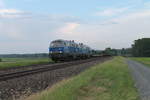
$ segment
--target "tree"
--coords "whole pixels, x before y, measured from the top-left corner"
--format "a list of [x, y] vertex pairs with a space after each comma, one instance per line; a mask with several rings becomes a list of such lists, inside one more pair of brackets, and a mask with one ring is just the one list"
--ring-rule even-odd
[[117, 50], [115, 49], [111, 49], [110, 47], [105, 49], [105, 53], [108, 55], [115, 56], [117, 55]]
[[140, 57], [150, 57], [150, 38], [143, 38], [141, 39], [135, 40], [133, 45], [132, 46], [132, 52], [133, 56]]
[[0, 57], [0, 62], [2, 62], [2, 59]]

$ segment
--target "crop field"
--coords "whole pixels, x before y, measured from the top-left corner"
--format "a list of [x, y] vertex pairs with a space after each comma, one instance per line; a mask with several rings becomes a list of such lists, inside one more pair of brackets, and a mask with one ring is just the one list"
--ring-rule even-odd
[[2, 58], [2, 62], [0, 62], [0, 69], [8, 68], [13, 67], [27, 66], [31, 65], [42, 64], [46, 64], [50, 62], [53, 62], [48, 58]]
[[114, 59], [106, 62], [105, 63], [96, 65], [78, 75], [73, 77], [69, 79], [64, 80], [56, 84], [52, 87], [50, 89], [46, 90], [41, 93], [35, 94], [25, 100], [139, 100], [139, 96], [135, 87], [134, 88], [134, 83], [129, 72], [127, 64], [125, 62], [124, 58], [120, 57], [115, 57]]
[[142, 63], [148, 66], [150, 66], [150, 57], [133, 57], [135, 58], [130, 58], [132, 59]]

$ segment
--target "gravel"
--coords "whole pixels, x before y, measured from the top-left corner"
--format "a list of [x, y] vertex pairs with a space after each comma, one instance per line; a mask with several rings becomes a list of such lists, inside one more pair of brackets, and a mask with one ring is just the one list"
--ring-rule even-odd
[[0, 69], [0, 75], [6, 73], [4, 74], [8, 73], [22, 71], [29, 70], [38, 68], [42, 66], [49, 66], [54, 64], [56, 63], [50, 62], [47, 64], [37, 64], [30, 66], [25, 66], [13, 67], [2, 69]]
[[0, 100], [15, 100], [20, 98], [24, 98], [34, 93], [36, 93], [45, 89], [51, 86], [57, 82], [64, 79], [78, 74], [88, 68], [96, 64], [101, 63], [107, 60], [112, 59], [110, 58], [102, 58], [102, 59], [78, 65], [76, 65], [62, 69], [58, 69], [53, 71], [49, 71], [41, 73], [30, 75], [13, 79], [5, 81], [0, 82]]
[[135, 81], [135, 85], [137, 88], [140, 94], [141, 100], [150, 100], [150, 69], [149, 67], [142, 64], [138, 62], [127, 59], [127, 63], [129, 66], [130, 71], [131, 69], [131, 73]]

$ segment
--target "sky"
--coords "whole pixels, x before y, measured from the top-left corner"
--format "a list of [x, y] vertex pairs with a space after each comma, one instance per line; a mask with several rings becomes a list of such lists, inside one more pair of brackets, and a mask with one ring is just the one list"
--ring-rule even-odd
[[108, 47], [120, 49], [121, 48], [129, 48], [133, 42], [137, 39], [146, 37], [150, 37], [150, 0], [0, 0], [0, 54], [33, 53], [43, 53], [48, 52], [50, 42], [57, 39], [74, 40], [79, 43], [80, 42], [90, 46], [91, 48], [100, 50], [104, 49]]

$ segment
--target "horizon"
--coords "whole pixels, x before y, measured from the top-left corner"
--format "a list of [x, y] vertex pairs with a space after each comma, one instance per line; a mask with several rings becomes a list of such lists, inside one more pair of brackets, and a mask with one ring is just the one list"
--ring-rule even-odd
[[14, 1], [6, 0], [0, 0], [0, 44], [1, 48], [0, 50], [0, 54], [28, 54], [44, 52], [44, 53], [48, 53], [48, 50], [50, 42], [57, 39], [74, 40], [85, 44], [89, 46], [93, 49], [103, 50], [108, 47], [117, 49], [126, 48], [130, 48], [134, 41], [141, 38], [150, 38], [150, 0], [121, 0], [123, 1], [116, 0], [112, 0], [108, 1], [104, 0], [81, 0], [61, 0], [63, 1], [55, 0], [56, 1], [48, 0], [41, 1], [39, 0], [12, 0]]

